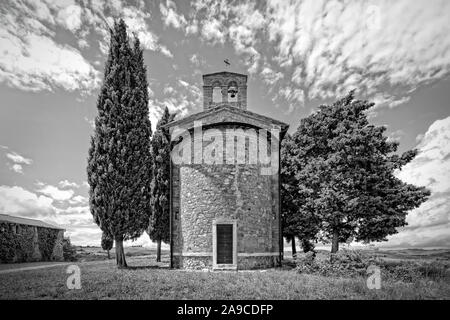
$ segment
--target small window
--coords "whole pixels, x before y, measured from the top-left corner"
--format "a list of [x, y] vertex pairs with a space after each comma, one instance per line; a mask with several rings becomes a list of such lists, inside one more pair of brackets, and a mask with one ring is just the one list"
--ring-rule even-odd
[[222, 92], [221, 87], [214, 87], [213, 90], [213, 94], [212, 101], [215, 103], [221, 103], [222, 101]]
[[174, 208], [174, 218], [177, 219], [178, 219], [179, 209], [180, 208]]

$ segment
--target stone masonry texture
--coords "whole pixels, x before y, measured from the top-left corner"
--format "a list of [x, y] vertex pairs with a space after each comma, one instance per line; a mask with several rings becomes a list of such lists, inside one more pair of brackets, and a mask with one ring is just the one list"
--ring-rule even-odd
[[[212, 253], [212, 227], [214, 219], [237, 219], [237, 238], [238, 268], [251, 269], [255, 267], [274, 267], [277, 263], [279, 248], [278, 175], [261, 175], [260, 164], [238, 164], [195, 164], [175, 166], [173, 170], [173, 206], [178, 213], [173, 222], [173, 250], [177, 253]], [[199, 269], [211, 267], [212, 259], [198, 256], [180, 257], [175, 263], [178, 267]], [[251, 257], [241, 257], [240, 254], [255, 254], [258, 253], [275, 254], [275, 256]], [[220, 125], [213, 128], [223, 133], [232, 127], [236, 128], [239, 126]], [[224, 140], [224, 162], [226, 158], [226, 144]], [[203, 143], [203, 151], [209, 144]], [[245, 149], [248, 153], [249, 140]]]

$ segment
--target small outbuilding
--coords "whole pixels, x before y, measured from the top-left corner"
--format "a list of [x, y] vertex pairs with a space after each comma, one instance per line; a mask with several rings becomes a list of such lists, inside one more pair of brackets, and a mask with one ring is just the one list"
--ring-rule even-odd
[[288, 128], [288, 124], [247, 110], [247, 75], [231, 72], [219, 72], [203, 75], [203, 111], [172, 122], [166, 125], [172, 133], [170, 218], [171, 244], [171, 264], [172, 268], [197, 269], [225, 269], [230, 270], [278, 267], [282, 261], [283, 247], [280, 213], [280, 191], [279, 172], [280, 143]]
[[6, 263], [40, 261], [60, 261], [64, 260], [63, 253], [63, 249], [64, 229], [40, 220], [31, 219], [8, 215], [4, 214], [0, 214], [0, 263]]

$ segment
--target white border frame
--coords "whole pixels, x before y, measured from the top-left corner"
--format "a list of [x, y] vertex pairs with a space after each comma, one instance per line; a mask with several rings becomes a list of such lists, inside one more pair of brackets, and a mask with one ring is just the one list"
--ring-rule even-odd
[[[213, 240], [212, 238], [213, 250], [213, 270], [237, 270], [237, 219], [223, 219], [219, 218], [213, 220], [212, 227], [212, 234]], [[217, 264], [217, 224], [231, 224], [233, 227], [233, 246], [232, 250], [233, 264]]]

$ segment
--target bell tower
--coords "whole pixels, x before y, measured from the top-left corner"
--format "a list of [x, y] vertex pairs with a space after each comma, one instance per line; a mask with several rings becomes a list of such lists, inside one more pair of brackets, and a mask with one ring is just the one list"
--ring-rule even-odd
[[207, 110], [223, 104], [227, 104], [242, 110], [247, 110], [247, 75], [225, 71], [203, 75], [203, 109]]

